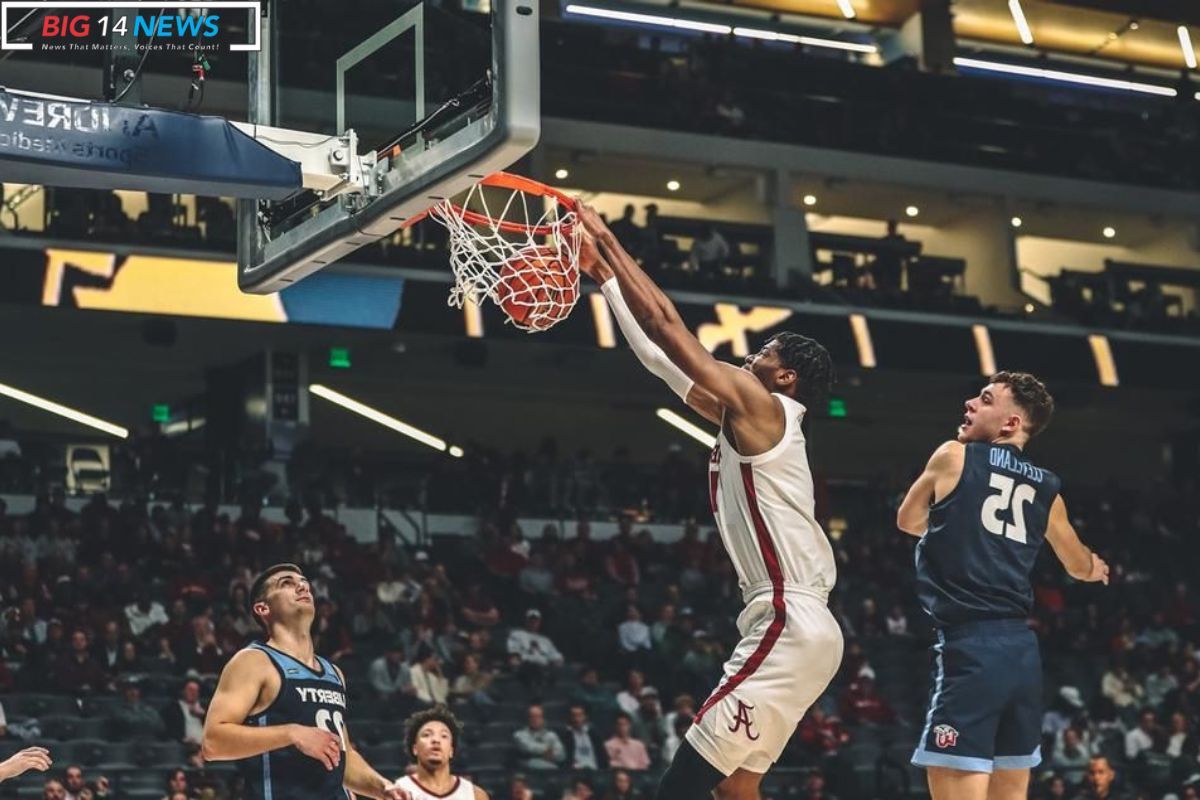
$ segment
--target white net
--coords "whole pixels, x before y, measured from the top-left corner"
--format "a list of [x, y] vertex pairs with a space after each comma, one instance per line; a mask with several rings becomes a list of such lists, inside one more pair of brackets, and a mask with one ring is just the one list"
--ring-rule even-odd
[[519, 189], [489, 187], [477, 183], [459, 206], [447, 200], [430, 209], [429, 216], [448, 228], [450, 261], [455, 283], [447, 303], [460, 309], [468, 300], [478, 306], [486, 297], [502, 309], [513, 326], [531, 333], [546, 330], [569, 316], [579, 297], [578, 261], [583, 234], [574, 211], [552, 195], [538, 196]]

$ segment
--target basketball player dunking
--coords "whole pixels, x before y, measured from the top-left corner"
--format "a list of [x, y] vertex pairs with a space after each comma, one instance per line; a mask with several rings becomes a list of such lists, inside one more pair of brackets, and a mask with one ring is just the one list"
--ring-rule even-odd
[[315, 654], [310, 631], [316, 611], [310, 585], [299, 566], [281, 563], [265, 570], [254, 580], [249, 597], [251, 611], [267, 634], [265, 642], [256, 642], [236, 654], [222, 672], [204, 724], [203, 755], [206, 760], [240, 760], [249, 798], [256, 800], [346, 800], [353, 794], [385, 800], [412, 800], [407, 794], [376, 772], [352, 746], [346, 724], [347, 699], [344, 676], [329, 660]]
[[921, 539], [916, 548], [918, 597], [937, 629], [933, 683], [924, 729], [911, 763], [925, 767], [933, 800], [1022, 800], [1027, 797], [1031, 768], [1040, 764], [1042, 676], [1038, 643], [1027, 623], [1033, 597], [1030, 576], [1043, 540], [1047, 540], [1068, 573], [1077, 580], [1108, 583], [1108, 565], [1081, 543], [1068, 518], [1057, 475], [1027, 460], [1023, 447], [1051, 421], [1054, 401], [1040, 380], [1026, 373], [998, 372], [976, 397], [969, 399], [956, 439], [939, 446], [898, 510], [898, 528]]
[[714, 794], [722, 800], [755, 800], [763, 775], [778, 758], [806, 710], [824, 690], [838, 669], [843, 647], [842, 634], [826, 603], [837, 576], [832, 549], [814, 516], [814, 494], [802, 423], [808, 402], [828, 391], [833, 377], [829, 353], [813, 339], [793, 333], [777, 334], [739, 368], [715, 360], [683, 323], [671, 302], [622, 248], [594, 210], [581, 204], [578, 212], [594, 243], [587, 241], [581, 267], [598, 282], [626, 338], [639, 360], [697, 412], [721, 428], [710, 462], [709, 494], [720, 535], [737, 572], [745, 606], [736, 623], [743, 638], [724, 667], [724, 678], [697, 713], [658, 789], [657, 800], [694, 800]]
[[397, 780], [395, 785], [407, 791], [412, 800], [488, 800], [488, 793], [468, 781], [452, 774], [451, 763], [461, 731], [461, 725], [449, 709], [442, 704], [411, 715], [405, 722], [405, 741], [408, 753], [416, 762], [415, 771]]

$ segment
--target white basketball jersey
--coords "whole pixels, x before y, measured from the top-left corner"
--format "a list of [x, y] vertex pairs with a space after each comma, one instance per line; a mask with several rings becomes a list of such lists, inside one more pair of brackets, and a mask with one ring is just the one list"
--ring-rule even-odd
[[395, 782], [395, 786], [407, 791], [414, 800], [474, 800], [474, 789], [473, 784], [463, 778], [456, 778], [454, 786], [448, 794], [437, 794], [422, 786], [411, 776], [406, 775]]
[[781, 394], [772, 393], [782, 405], [787, 424], [781, 441], [765, 453], [748, 457], [740, 456], [721, 432], [710, 459], [709, 474], [710, 501], [722, 540], [736, 571], [745, 602], [778, 586], [800, 588], [827, 597], [836, 582], [836, 567], [832, 547], [815, 518], [813, 482], [801, 423], [806, 410], [802, 404]]

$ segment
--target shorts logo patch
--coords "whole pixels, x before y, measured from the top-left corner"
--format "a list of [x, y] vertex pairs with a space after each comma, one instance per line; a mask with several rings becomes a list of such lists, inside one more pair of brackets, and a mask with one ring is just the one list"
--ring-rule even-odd
[[942, 724], [935, 727], [933, 731], [935, 738], [935, 743], [937, 747], [942, 749], [955, 747], [957, 743], [957, 739], [959, 735], [958, 731], [953, 727], [949, 725]]
[[753, 733], [753, 727], [754, 723], [749, 714], [755, 707], [738, 700], [738, 708], [734, 718], [734, 725], [728, 729], [735, 734], [744, 724], [748, 740], [755, 741], [759, 739], [761, 735]]

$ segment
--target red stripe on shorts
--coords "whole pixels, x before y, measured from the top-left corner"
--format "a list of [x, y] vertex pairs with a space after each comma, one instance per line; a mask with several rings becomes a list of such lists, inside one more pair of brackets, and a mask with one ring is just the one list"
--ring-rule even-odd
[[707, 711], [722, 700], [739, 685], [755, 673], [772, 649], [781, 634], [786, 622], [786, 607], [784, 599], [782, 572], [773, 542], [759, 508], [753, 478], [753, 466], [748, 463], [742, 463], [741, 470], [747, 500], [759, 547], [772, 587], [772, 602], [774, 617], [759, 645], [739, 671], [717, 688], [695, 715], [694, 722], [698, 723]]

